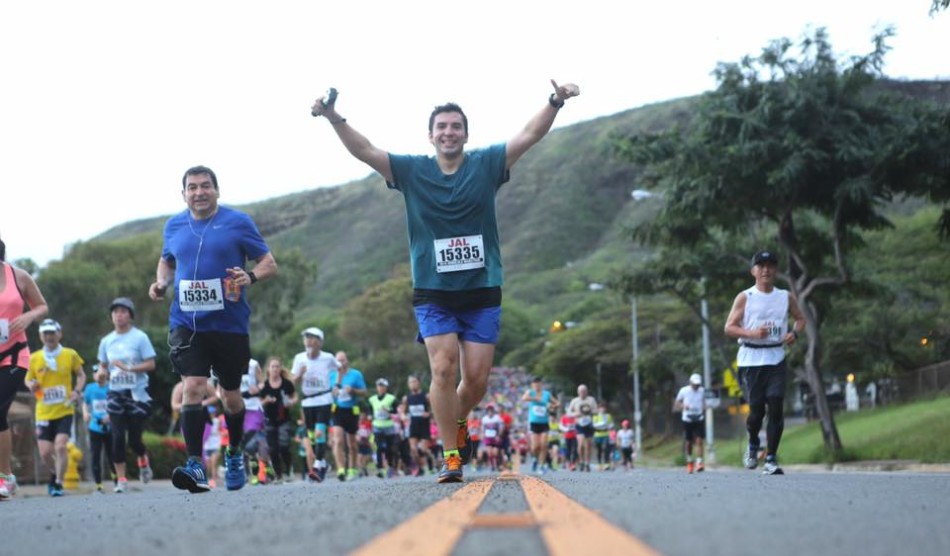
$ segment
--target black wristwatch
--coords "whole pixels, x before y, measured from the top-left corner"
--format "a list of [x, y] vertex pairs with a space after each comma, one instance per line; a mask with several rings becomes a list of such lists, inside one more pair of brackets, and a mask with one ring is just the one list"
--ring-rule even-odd
[[565, 104], [565, 100], [558, 97], [552, 92], [549, 98], [549, 102], [553, 108], [558, 109], [562, 108]]
[[250, 280], [251, 285], [255, 283], [259, 280], [258, 279], [253, 271], [248, 271], [247, 274]]

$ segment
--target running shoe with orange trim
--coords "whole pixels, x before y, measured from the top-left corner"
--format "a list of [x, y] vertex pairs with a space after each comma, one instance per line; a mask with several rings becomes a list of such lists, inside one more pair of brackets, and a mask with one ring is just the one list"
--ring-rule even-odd
[[693, 462], [688, 462], [686, 466], [687, 470], [688, 473], [691, 474], [694, 472], [694, 466]]
[[471, 459], [471, 451], [472, 443], [469, 434], [467, 420], [466, 421], [458, 423], [457, 436], [457, 449], [461, 458], [462, 465], [467, 465]]
[[445, 460], [438, 477], [438, 483], [456, 483], [463, 482], [463, 466], [461, 457], [457, 455], [449, 455]]

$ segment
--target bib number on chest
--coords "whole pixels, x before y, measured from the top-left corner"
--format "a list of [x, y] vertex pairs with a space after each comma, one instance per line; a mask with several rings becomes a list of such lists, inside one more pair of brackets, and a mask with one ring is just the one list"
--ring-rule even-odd
[[136, 378], [135, 374], [131, 372], [118, 370], [112, 373], [110, 380], [112, 386], [118, 388], [130, 388], [136, 384]]
[[224, 309], [224, 299], [221, 278], [206, 280], [180, 280], [178, 290], [179, 306], [182, 311], [190, 312], [201, 311], [215, 311]]
[[481, 268], [485, 267], [483, 238], [481, 234], [469, 236], [441, 239], [435, 239], [434, 245], [436, 264], [436, 271], [440, 273], [453, 272]]
[[308, 394], [325, 391], [327, 390], [327, 384], [321, 377], [315, 376], [310, 376], [304, 375], [303, 387], [304, 391]]
[[43, 389], [43, 403], [48, 405], [51, 404], [56, 404], [63, 403], [66, 399], [66, 387], [62, 385], [52, 387]]
[[9, 319], [0, 319], [0, 342], [7, 342], [9, 339]]

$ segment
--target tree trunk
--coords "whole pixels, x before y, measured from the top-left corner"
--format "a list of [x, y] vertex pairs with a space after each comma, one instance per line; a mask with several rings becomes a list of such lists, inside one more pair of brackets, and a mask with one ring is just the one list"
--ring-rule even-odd
[[819, 418], [825, 447], [835, 456], [842, 450], [842, 446], [833, 415], [828, 404], [821, 372], [817, 362], [819, 350], [819, 339], [817, 318], [813, 304], [800, 301], [800, 305], [806, 321], [805, 331], [809, 342], [805, 358], [805, 365], [806, 379], [815, 397], [815, 405]]

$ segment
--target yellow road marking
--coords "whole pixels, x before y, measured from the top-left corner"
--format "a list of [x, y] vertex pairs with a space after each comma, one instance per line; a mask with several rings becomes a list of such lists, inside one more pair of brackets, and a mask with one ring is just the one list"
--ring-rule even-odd
[[[466, 530], [481, 528], [538, 528], [550, 556], [574, 556], [591, 553], [600, 556], [658, 556], [658, 552], [541, 480], [508, 472], [492, 480], [476, 481], [468, 484], [449, 497], [435, 503], [389, 532], [379, 536], [353, 551], [350, 556], [374, 556], [389, 552], [438, 556], [450, 555]], [[531, 512], [500, 514], [476, 514], [495, 480], [518, 480]]]
[[389, 553], [430, 555], [435, 556], [450, 554], [472, 519], [491, 487], [493, 481], [476, 481], [466, 485], [449, 497], [439, 501], [387, 533], [379, 536], [352, 552], [351, 556], [376, 556]]
[[520, 480], [524, 493], [533, 514], [541, 527], [540, 533], [551, 556], [575, 556], [579, 554], [595, 554], [599, 556], [622, 555], [631, 556], [660, 554], [644, 543], [608, 522], [591, 510], [581, 505], [539, 479], [524, 476]]

